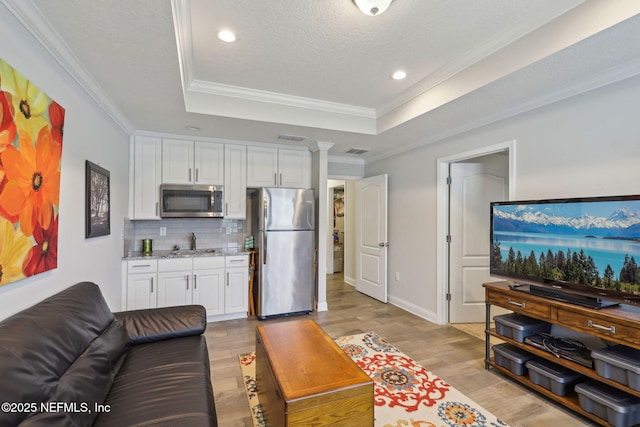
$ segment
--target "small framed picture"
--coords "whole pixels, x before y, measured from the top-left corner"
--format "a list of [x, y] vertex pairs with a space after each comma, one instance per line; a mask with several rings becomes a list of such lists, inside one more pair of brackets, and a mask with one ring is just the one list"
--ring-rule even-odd
[[87, 160], [86, 163], [86, 228], [85, 238], [89, 238], [106, 235], [110, 235], [110, 173], [105, 169]]

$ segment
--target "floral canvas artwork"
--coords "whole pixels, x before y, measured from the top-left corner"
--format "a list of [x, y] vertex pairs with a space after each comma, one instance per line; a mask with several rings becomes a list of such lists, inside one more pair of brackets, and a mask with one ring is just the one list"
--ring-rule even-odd
[[25, 77], [0, 58], [0, 286], [57, 268], [58, 250], [58, 226], [61, 158], [65, 110]]

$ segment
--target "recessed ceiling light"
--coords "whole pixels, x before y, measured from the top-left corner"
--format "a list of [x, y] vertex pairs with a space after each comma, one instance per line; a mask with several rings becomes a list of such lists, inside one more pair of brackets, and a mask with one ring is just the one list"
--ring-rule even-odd
[[218, 34], [218, 38], [222, 41], [229, 43], [235, 42], [236, 40], [236, 36], [232, 31], [228, 30], [221, 30]]
[[405, 71], [400, 70], [395, 72], [394, 72], [391, 76], [392, 79], [397, 80], [401, 80], [405, 78], [406, 78], [407, 75]]

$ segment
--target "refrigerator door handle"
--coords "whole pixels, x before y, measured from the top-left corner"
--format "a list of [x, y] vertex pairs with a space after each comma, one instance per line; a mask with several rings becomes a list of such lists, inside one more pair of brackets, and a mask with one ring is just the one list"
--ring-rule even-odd
[[261, 247], [263, 264], [266, 265], [267, 263], [267, 251], [266, 247], [267, 241], [267, 237], [266, 232], [263, 232], [261, 233], [262, 237]]

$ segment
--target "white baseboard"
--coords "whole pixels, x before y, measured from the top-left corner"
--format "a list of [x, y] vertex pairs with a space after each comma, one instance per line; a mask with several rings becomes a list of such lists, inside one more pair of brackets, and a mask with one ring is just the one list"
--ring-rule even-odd
[[350, 277], [346, 276], [344, 276], [343, 280], [348, 284], [349, 284], [355, 287], [356, 283], [356, 282], [355, 278]]
[[325, 301], [324, 303], [318, 303], [317, 306], [317, 311], [320, 312], [324, 311], [328, 311], [328, 305]]
[[437, 324], [437, 314], [419, 307], [412, 303], [396, 297], [389, 295], [388, 297], [389, 303], [394, 305], [419, 317]]

